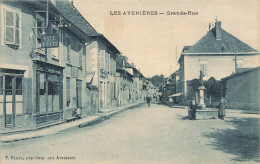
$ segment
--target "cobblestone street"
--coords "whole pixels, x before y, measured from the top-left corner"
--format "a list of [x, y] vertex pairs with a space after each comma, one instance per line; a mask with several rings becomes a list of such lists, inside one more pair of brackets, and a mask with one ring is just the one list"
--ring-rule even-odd
[[187, 110], [180, 108], [172, 108], [163, 105], [151, 104], [150, 109], [144, 105], [119, 113], [104, 120], [82, 128], [75, 128], [61, 132], [61, 133], [48, 136], [21, 141], [8, 143], [2, 143], [1, 148], [3, 163], [13, 163], [22, 162], [26, 159], [32, 163], [43, 161], [50, 163], [103, 163], [241, 163], [254, 163], [259, 162], [259, 133], [258, 129], [259, 121], [259, 115], [251, 114], [244, 114], [239, 111], [231, 110], [227, 110], [227, 116], [225, 120], [214, 119], [206, 120], [198, 120], [192, 121], [187, 119]]

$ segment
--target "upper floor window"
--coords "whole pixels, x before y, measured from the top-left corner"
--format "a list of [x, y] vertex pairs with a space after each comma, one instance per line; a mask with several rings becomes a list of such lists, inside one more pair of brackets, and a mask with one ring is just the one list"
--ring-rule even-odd
[[41, 16], [38, 14], [36, 14], [36, 52], [41, 54], [45, 54], [45, 49], [43, 48], [41, 48], [42, 38], [42, 36], [45, 32], [45, 27], [44, 29], [45, 23], [45, 19]]
[[200, 60], [200, 71], [202, 71], [203, 75], [206, 76], [207, 76], [207, 67], [208, 61], [204, 60]]
[[[51, 53], [53, 58], [58, 59], [59, 57], [59, 48], [57, 47], [53, 48], [51, 48]], [[59, 35], [58, 34], [58, 30], [57, 25], [56, 27], [53, 23], [51, 26], [51, 34]]]
[[110, 54], [106, 53], [106, 60], [105, 67], [107, 71], [110, 71]]
[[70, 58], [71, 42], [70, 38], [66, 38], [66, 42], [67, 56], [67, 61], [69, 64], [71, 59]]
[[242, 59], [237, 59], [237, 68], [243, 68], [243, 64], [244, 60]]
[[4, 36], [4, 42], [7, 46], [8, 45], [20, 46], [21, 36], [21, 12], [19, 12], [10, 8], [4, 7], [3, 6], [3, 11], [4, 25], [4, 32], [3, 30]]
[[105, 57], [106, 57], [105, 53], [106, 55], [105, 50], [100, 50], [99, 60], [100, 62], [99, 61], [100, 66], [101, 67], [99, 68], [104, 70], [105, 68]]
[[82, 46], [79, 42], [78, 44], [78, 48], [79, 60], [79, 66], [82, 67], [82, 59], [83, 51]]

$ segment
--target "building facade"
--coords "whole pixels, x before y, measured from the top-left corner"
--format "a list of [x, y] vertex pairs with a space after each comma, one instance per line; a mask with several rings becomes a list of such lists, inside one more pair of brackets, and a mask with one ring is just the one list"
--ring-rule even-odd
[[210, 77], [214, 77], [217, 80], [230, 75], [236, 72], [238, 68], [253, 68], [259, 66], [259, 52], [249, 46], [238, 39], [221, 28], [221, 22], [216, 20], [215, 26], [207, 32], [207, 34], [200, 39], [197, 43], [192, 46], [186, 46], [184, 47], [179, 60], [180, 67], [179, 72], [179, 79], [177, 88], [178, 92], [183, 92], [182, 101], [190, 99], [195, 96], [195, 91], [192, 87], [191, 80], [199, 77], [200, 72], [201, 70], [204, 76], [204, 80], [208, 80]]
[[[56, 3], [52, 3], [47, 1], [4, 1], [0, 3], [1, 13], [0, 22], [5, 26], [1, 26], [1, 69], [1, 85], [2, 91], [0, 111], [1, 111], [2, 125], [6, 127], [37, 126], [60, 121], [67, 117], [71, 117], [71, 110], [75, 108], [80, 108], [84, 110], [84, 105], [82, 102], [84, 98], [84, 87], [83, 82], [85, 79], [85, 43], [90, 42], [90, 38], [78, 27], [65, 17], [63, 17]], [[52, 38], [53, 42], [49, 42]]]

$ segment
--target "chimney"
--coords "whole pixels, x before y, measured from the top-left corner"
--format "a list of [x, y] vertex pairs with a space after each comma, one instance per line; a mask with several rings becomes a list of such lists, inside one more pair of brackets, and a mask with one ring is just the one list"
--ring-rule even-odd
[[215, 32], [216, 40], [221, 40], [221, 21], [216, 21], [215, 24]]

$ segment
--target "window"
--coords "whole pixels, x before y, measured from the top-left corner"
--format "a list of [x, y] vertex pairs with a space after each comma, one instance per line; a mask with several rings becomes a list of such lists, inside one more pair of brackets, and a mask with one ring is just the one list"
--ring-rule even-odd
[[245, 60], [241, 59], [237, 59], [237, 68], [243, 68], [243, 61]]
[[0, 95], [3, 95], [3, 76], [0, 76]]
[[71, 42], [70, 38], [66, 38], [66, 42], [67, 54], [67, 62], [70, 63], [70, 52], [71, 46]]
[[66, 78], [66, 90], [67, 88], [66, 92], [66, 96], [67, 108], [69, 106], [71, 101], [70, 98], [70, 78]]
[[[59, 50], [58, 52], [59, 48], [57, 46], [56, 48], [52, 48], [51, 51], [52, 58], [53, 57], [56, 59], [60, 58], [59, 57]], [[58, 29], [53, 23], [51, 27], [51, 32], [52, 34], [56, 34], [57, 36], [58, 32]]]
[[207, 76], [207, 65], [208, 61], [204, 60], [200, 60], [200, 71], [202, 71], [203, 75], [206, 76]]
[[82, 56], [83, 54], [82, 49], [82, 45], [80, 44], [78, 44], [78, 48], [79, 58], [79, 66], [82, 67]]
[[20, 12], [18, 12], [14, 10], [8, 8], [4, 8], [4, 43], [7, 45], [11, 45], [20, 46], [20, 34], [21, 29]]
[[42, 36], [45, 32], [45, 27], [44, 29], [45, 23], [45, 21], [43, 17], [42, 17], [38, 14], [36, 14], [36, 52], [40, 54], [45, 54], [45, 49], [43, 48], [41, 48], [42, 38]]
[[107, 53], [106, 56], [107, 54], [106, 58], [107, 56], [106, 63], [106, 70], [109, 71], [110, 71], [110, 54]]
[[100, 50], [100, 69], [105, 69], [105, 50]]
[[40, 95], [45, 95], [46, 91], [46, 85], [45, 87], [46, 79], [46, 74], [44, 73], [40, 73], [40, 81], [39, 79], [40, 85]]
[[105, 58], [104, 69], [107, 70], [108, 70], [107, 66], [108, 60], [108, 55], [109, 54], [105, 53]]

